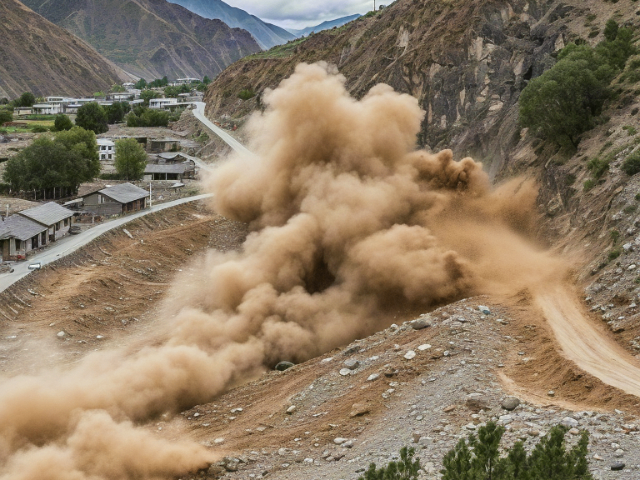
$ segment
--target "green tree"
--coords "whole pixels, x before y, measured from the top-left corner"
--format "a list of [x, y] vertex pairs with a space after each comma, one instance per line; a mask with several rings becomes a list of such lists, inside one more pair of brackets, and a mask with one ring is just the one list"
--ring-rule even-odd
[[86, 130], [90, 130], [97, 134], [104, 133], [108, 131], [107, 115], [103, 107], [96, 102], [91, 102], [84, 105], [79, 108], [75, 122], [77, 126], [84, 128]]
[[145, 79], [143, 78], [141, 78], [135, 83], [134, 88], [137, 89], [142, 90], [146, 88], [147, 87], [147, 83]]
[[171, 98], [173, 97], [177, 97], [179, 94], [184, 93], [188, 93], [192, 90], [191, 89], [188, 85], [181, 85], [177, 86], [169, 86], [165, 87], [164, 91], [165, 97]]
[[168, 126], [170, 116], [168, 112], [162, 110], [152, 109], [140, 106], [136, 106], [132, 112], [127, 115], [127, 127], [157, 127]]
[[604, 36], [607, 41], [612, 42], [616, 39], [618, 33], [619, 27], [617, 22], [613, 19], [609, 19], [606, 24], [604, 31]]
[[208, 85], [212, 82], [211, 81], [209, 77], [205, 75], [202, 81], [202, 84], [207, 85]]
[[125, 116], [131, 109], [131, 108], [128, 102], [115, 102], [111, 105], [105, 107], [105, 111], [107, 116], [107, 120], [108, 124], [113, 124], [121, 122], [124, 120]]
[[24, 92], [16, 101], [15, 106], [20, 107], [29, 107], [33, 106], [36, 102], [36, 98], [34, 94], [30, 92]]
[[55, 116], [53, 131], [57, 132], [70, 130], [74, 127], [73, 123], [67, 115], [63, 114], [59, 114]]
[[43, 136], [38, 138], [29, 146], [7, 161], [3, 179], [14, 191], [27, 190], [47, 191], [54, 188], [63, 188], [71, 193], [75, 193], [81, 183], [93, 179], [99, 172], [100, 168], [94, 132], [75, 127], [71, 130], [57, 133], [54, 138]]
[[400, 451], [400, 460], [397, 462], [392, 461], [387, 466], [377, 469], [375, 464], [371, 463], [364, 476], [360, 476], [358, 480], [417, 480], [418, 476], [418, 471], [421, 468], [419, 459], [413, 460], [415, 449], [404, 447]]
[[149, 101], [152, 99], [160, 97], [159, 93], [155, 91], [150, 89], [146, 89], [141, 92], [140, 97], [144, 102], [144, 106], [149, 106]]
[[0, 109], [0, 126], [4, 124], [4, 123], [11, 122], [13, 119], [13, 115], [11, 110], [5, 108], [1, 108], [3, 109]]
[[624, 67], [627, 60], [635, 51], [632, 41], [632, 33], [630, 29], [613, 27], [610, 23], [607, 39], [596, 46], [570, 44], [559, 53], [557, 63], [539, 77], [531, 80], [520, 96], [520, 119], [522, 126], [529, 127], [531, 132], [538, 137], [563, 145], [577, 146], [581, 134], [594, 127], [606, 101], [611, 95], [610, 85], [613, 79]]
[[115, 167], [118, 174], [121, 178], [128, 180], [138, 180], [142, 178], [147, 162], [147, 155], [144, 147], [133, 138], [127, 138], [115, 142]]
[[124, 86], [116, 84], [115, 84], [111, 86], [110, 91], [110, 92], [115, 93], [121, 93], [126, 92], [126, 88]]
[[470, 435], [468, 442], [463, 439], [459, 441], [455, 448], [446, 454], [443, 460], [442, 480], [593, 480], [588, 470], [588, 435], [586, 431], [582, 432], [580, 439], [576, 446], [570, 450], [566, 451], [565, 438], [566, 428], [562, 426], [553, 427], [547, 435], [536, 446], [528, 456], [522, 442], [517, 442], [509, 449], [505, 457], [499, 456], [499, 444], [505, 429], [497, 426], [492, 421], [478, 430], [478, 435]]

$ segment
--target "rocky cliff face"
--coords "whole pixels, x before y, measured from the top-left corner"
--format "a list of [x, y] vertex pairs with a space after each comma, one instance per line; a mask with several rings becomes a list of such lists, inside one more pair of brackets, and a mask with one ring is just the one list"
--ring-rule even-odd
[[[603, 7], [602, 1], [502, 0], [442, 0], [431, 2], [400, 0], [385, 10], [367, 18], [362, 18], [340, 29], [318, 34], [298, 44], [294, 43], [236, 63], [223, 73], [210, 89], [207, 96], [210, 114], [242, 116], [255, 108], [255, 104], [238, 100], [237, 91], [250, 87], [259, 95], [264, 89], [273, 87], [290, 74], [299, 62], [326, 61], [337, 66], [346, 77], [349, 89], [355, 96], [361, 96], [377, 83], [387, 83], [397, 90], [416, 96], [427, 113], [419, 140], [420, 144], [436, 149], [451, 147], [460, 155], [471, 154], [489, 164], [493, 175], [501, 170], [519, 133], [516, 120], [518, 96], [529, 79], [539, 75], [552, 64], [555, 53], [569, 42], [579, 37], [587, 39], [593, 28], [601, 27], [614, 12], [614, 7]], [[590, 26], [585, 26], [586, 17], [594, 10], [600, 12]], [[601, 34], [588, 40], [594, 43], [602, 38]]]
[[205, 19], [178, 5], [162, 0], [69, 0], [62, 2], [39, 0], [25, 0], [24, 3], [48, 19], [88, 42], [100, 53], [127, 71], [149, 80], [166, 76], [172, 79], [186, 76], [200, 78], [206, 75], [215, 76], [227, 66], [245, 56], [262, 50], [251, 35], [244, 30], [231, 28], [219, 20]]

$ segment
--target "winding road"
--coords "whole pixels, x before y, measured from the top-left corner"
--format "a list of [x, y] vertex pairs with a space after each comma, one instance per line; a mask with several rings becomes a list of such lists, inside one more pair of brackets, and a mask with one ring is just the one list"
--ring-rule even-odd
[[584, 371], [598, 378], [604, 383], [617, 388], [629, 394], [640, 397], [640, 363], [612, 339], [603, 332], [583, 314], [574, 290], [561, 285], [550, 287], [535, 294], [536, 303], [541, 310], [566, 358], [572, 361]]
[[77, 235], [69, 235], [59, 240], [49, 248], [33, 256], [27, 261], [18, 263], [13, 266], [14, 272], [0, 275], [0, 293], [30, 273], [29, 264], [40, 263], [44, 265], [54, 262], [74, 252], [108, 231], [122, 226], [134, 220], [143, 216], [161, 211], [165, 209], [211, 197], [211, 193], [180, 199], [171, 202], [155, 205], [148, 209], [95, 226]]
[[195, 117], [204, 125], [224, 141], [235, 151], [242, 154], [250, 156], [255, 156], [253, 153], [229, 134], [222, 129], [218, 127], [205, 116], [205, 103], [201, 102], [195, 102], [196, 107], [193, 111]]
[[[0, 293], [18, 281], [31, 273], [28, 268], [30, 264], [39, 263], [43, 266], [56, 261], [74, 252], [108, 231], [122, 226], [140, 217], [186, 203], [197, 201], [211, 196], [211, 194], [204, 194], [199, 196], [189, 197], [157, 205], [140, 212], [98, 225], [80, 234], [74, 236], [70, 235], [61, 239], [49, 248], [31, 257], [28, 261], [15, 264], [11, 273], [0, 275]], [[197, 102], [193, 113], [197, 119], [230, 146], [233, 150], [246, 155], [255, 155], [234, 138], [211, 122], [204, 114], [205, 103]], [[192, 160], [199, 168], [210, 171], [212, 167], [198, 159], [200, 158], [184, 155], [188, 159]]]

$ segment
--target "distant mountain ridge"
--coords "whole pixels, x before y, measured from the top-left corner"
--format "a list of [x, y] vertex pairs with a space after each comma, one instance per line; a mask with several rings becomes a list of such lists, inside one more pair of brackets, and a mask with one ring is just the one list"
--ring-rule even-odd
[[112, 85], [126, 79], [125, 74], [83, 41], [34, 12], [17, 0], [1, 0], [0, 5], [0, 91], [0, 97], [16, 98], [25, 91], [29, 91], [38, 96], [53, 95], [83, 96], [90, 95], [94, 92], [107, 89]]
[[307, 36], [312, 33], [316, 33], [336, 27], [340, 27], [348, 23], [357, 19], [362, 16], [359, 14], [354, 14], [354, 15], [343, 17], [333, 20], [324, 22], [318, 25], [298, 30], [289, 29], [287, 30], [297, 37]]
[[221, 21], [204, 18], [179, 5], [162, 0], [23, 0], [25, 4], [41, 15], [91, 44], [97, 51], [128, 72], [147, 79], [161, 78], [165, 75], [170, 78], [216, 76], [229, 65], [247, 55], [260, 51], [260, 46], [247, 31], [230, 27]]
[[231, 6], [220, 0], [168, 0], [172, 3], [178, 4], [203, 17], [211, 19], [217, 19], [222, 21], [233, 28], [241, 28], [251, 33], [261, 47], [266, 50], [274, 46], [283, 44], [297, 37], [285, 29], [265, 22], [259, 18], [241, 9]]

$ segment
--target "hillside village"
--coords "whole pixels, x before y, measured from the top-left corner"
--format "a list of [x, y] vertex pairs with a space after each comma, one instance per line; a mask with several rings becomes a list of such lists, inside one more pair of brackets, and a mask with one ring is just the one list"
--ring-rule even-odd
[[[13, 262], [27, 259], [69, 233], [79, 234], [94, 225], [103, 221], [147, 209], [154, 202], [171, 201], [198, 192], [192, 187], [199, 178], [199, 171], [205, 164], [193, 155], [200, 151], [201, 144], [182, 132], [164, 128], [130, 128], [114, 125], [106, 132], [96, 136], [96, 147], [102, 176], [115, 176], [111, 181], [80, 183], [76, 198], [63, 197], [61, 187], [57, 194], [54, 186], [52, 199], [60, 203], [47, 201], [46, 194], [42, 205], [21, 209], [10, 209], [15, 212], [9, 216], [9, 205], [16, 203], [13, 199], [3, 199], [8, 209], [2, 224], [2, 270], [9, 271]], [[13, 112], [13, 120], [5, 123], [0, 128], [28, 129], [30, 119], [36, 118], [41, 121], [52, 121], [58, 116], [67, 116], [74, 119], [83, 105], [94, 104], [107, 108], [115, 104], [144, 107], [145, 101], [141, 96], [142, 91], [130, 82], [126, 82], [106, 95], [89, 98], [73, 98], [58, 96], [49, 96], [30, 106], [16, 107]], [[202, 101], [203, 93], [195, 88], [201, 80], [193, 78], [180, 78], [166, 86], [182, 91], [175, 97], [164, 97], [164, 88], [146, 89], [155, 96], [146, 100], [149, 110], [182, 113]], [[144, 150], [146, 158], [140, 179], [134, 184], [116, 179], [116, 141], [133, 138]], [[46, 210], [44, 223], [33, 218], [31, 211]], [[12, 146], [16, 134], [5, 134], [4, 143]], [[29, 204], [38, 205], [28, 201], [30, 194], [26, 191], [22, 196]], [[13, 155], [20, 150], [15, 148]]]

